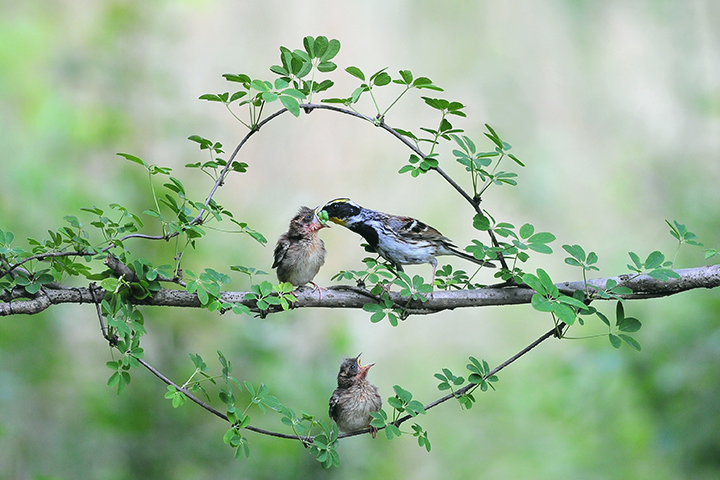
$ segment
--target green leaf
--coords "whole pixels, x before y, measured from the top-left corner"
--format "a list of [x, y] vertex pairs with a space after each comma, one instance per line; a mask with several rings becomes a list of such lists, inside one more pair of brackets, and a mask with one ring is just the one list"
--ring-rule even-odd
[[620, 334], [619, 333], [619, 337], [634, 349], [638, 351], [641, 351], [641, 347], [639, 343], [632, 337], [628, 335]]
[[580, 267], [583, 265], [574, 258], [568, 257], [567, 256], [564, 260], [565, 263], [572, 266], [576, 267]]
[[637, 319], [633, 317], [625, 317], [617, 325], [619, 330], [623, 332], [627, 332], [631, 333], [640, 330], [641, 326], [642, 326], [641, 322]]
[[618, 301], [616, 305], [616, 325], [619, 325], [624, 319], [624, 307], [622, 302]]
[[363, 81], [365, 81], [365, 76], [363, 72], [358, 68], [353, 66], [350, 66], [345, 69], [346, 72]]
[[250, 77], [244, 74], [223, 74], [222, 76], [228, 81], [249, 84], [251, 81]]
[[651, 277], [663, 281], [667, 281], [672, 278], [678, 279], [682, 277], [676, 272], [670, 269], [659, 268], [647, 273]]
[[617, 336], [612, 334], [609, 334], [609, 338], [610, 342], [614, 348], [619, 349], [622, 343], [621, 339]]
[[270, 90], [264, 81], [256, 79], [257, 80], [252, 80], [251, 85], [251, 87], [260, 92], [269, 92]]
[[643, 265], [640, 261], [639, 256], [633, 252], [628, 252], [629, 255], [635, 266], [636, 270], [641, 270]]
[[[552, 233], [546, 232], [539, 232], [539, 233], [532, 235], [528, 238], [528, 242], [533, 243], [539, 243], [544, 244], [549, 243], [555, 241], [556, 237]], [[522, 238], [522, 233], [521, 236]]]
[[564, 304], [556, 303], [553, 306], [553, 313], [562, 321], [568, 325], [573, 325], [576, 317], [575, 311], [570, 307]]
[[340, 50], [341, 46], [340, 42], [335, 39], [330, 39], [328, 43], [324, 53], [320, 57], [320, 62], [326, 62], [330, 60], [336, 56]]
[[552, 312], [554, 307], [553, 308], [553, 304], [547, 298], [540, 294], [537, 293], [532, 296], [531, 300], [531, 304], [534, 309], [541, 312]]
[[318, 66], [317, 65], [318, 71], [325, 73], [333, 71], [337, 68], [336, 64], [332, 62], [322, 62]]
[[119, 282], [118, 278], [113, 277], [110, 277], [103, 279], [100, 284], [103, 289], [109, 292], [115, 292], [118, 286]]
[[199, 99], [204, 100], [218, 102], [224, 103], [224, 100], [219, 97], [218, 95], [214, 94], [204, 94], [199, 97]]
[[304, 100], [307, 96], [302, 92], [294, 88], [288, 88], [279, 93], [283, 95], [289, 95], [300, 100]]
[[132, 162], [143, 166], [147, 168], [148, 164], [138, 157], [135, 156], [130, 154], [122, 153], [116, 153], [116, 155], [121, 156]]
[[586, 255], [584, 250], [581, 246], [577, 245], [563, 245], [562, 248], [569, 254], [580, 262], [584, 262], [586, 259]]
[[294, 97], [282, 95], [280, 98], [281, 103], [286, 107], [288, 111], [294, 115], [295, 117], [299, 117], [300, 111], [300, 107], [298, 102]]
[[490, 228], [490, 221], [485, 215], [476, 214], [473, 219], [473, 227], [480, 231], [488, 231]]
[[552, 280], [545, 270], [541, 269], [536, 270], [538, 277], [542, 284], [546, 292], [554, 298], [556, 298], [559, 294], [557, 287], [553, 284]]
[[521, 238], [526, 239], [533, 235], [534, 231], [534, 226], [528, 223], [526, 223], [520, 228], [519, 233]]
[[[320, 58], [325, 52], [328, 46], [328, 41], [327, 37], [323, 36], [319, 36], [314, 39], [312, 49], [313, 51], [311, 55], [314, 58]], [[310, 38], [312, 37], [307, 37]]]
[[411, 84], [413, 80], [413, 76], [411, 71], [407, 70], [400, 70], [399, 73], [404, 83], [409, 85]]
[[270, 71], [277, 74], [282, 76], [286, 76], [289, 75], [289, 71], [282, 67], [277, 65], [274, 65], [270, 67]]
[[[587, 310], [589, 307], [581, 300], [563, 295], [558, 296], [558, 301], [564, 304], [569, 305], [578, 309], [583, 310]], [[583, 295], [582, 291], [579, 290], [575, 293], [580, 292], [580, 295]]]
[[663, 263], [665, 259], [664, 255], [660, 251], [655, 251], [650, 253], [645, 262], [645, 269], [654, 269], [660, 267]]
[[390, 83], [391, 79], [390, 75], [386, 72], [382, 72], [376, 77], [375, 77], [373, 81], [374, 85], [379, 86], [384, 86]]
[[538, 277], [530, 273], [525, 273], [522, 278], [523, 283], [524, 283], [534, 290], [542, 295], [546, 294], [547, 292], [542, 284], [542, 283]]

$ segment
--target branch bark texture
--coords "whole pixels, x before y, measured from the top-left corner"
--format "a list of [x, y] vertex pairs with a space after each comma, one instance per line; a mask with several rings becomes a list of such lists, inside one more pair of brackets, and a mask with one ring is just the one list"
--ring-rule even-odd
[[[491, 287], [469, 290], [434, 291], [425, 302], [411, 302], [407, 304], [407, 314], [430, 314], [460, 308], [525, 304], [530, 303], [534, 290], [523, 286]], [[720, 264], [716, 265], [676, 270], [681, 278], [661, 281], [645, 275], [633, 278], [629, 275], [587, 280], [589, 285], [603, 288], [609, 279], [632, 289], [633, 293], [622, 297], [631, 300], [664, 297], [699, 288], [715, 288], [720, 286]], [[0, 316], [23, 314], [37, 314], [53, 305], [68, 303], [77, 304], [94, 303], [90, 288], [45, 288], [31, 298], [21, 298], [18, 292], [0, 294]], [[316, 290], [306, 287], [297, 290], [295, 308], [361, 308], [375, 299], [365, 290], [351, 286], [339, 285], [327, 288], [320, 299]], [[191, 308], [200, 308], [201, 304], [196, 294], [181, 290], [164, 288], [151, 298], [136, 301], [136, 305], [165, 306]], [[225, 302], [243, 304], [258, 312], [254, 300], [245, 299], [247, 292], [222, 292], [221, 299]], [[556, 283], [560, 291], [568, 296], [578, 289], [585, 290], [583, 281]], [[389, 295], [397, 304], [405, 305], [407, 300], [394, 292]], [[95, 292], [100, 298], [104, 292]]]

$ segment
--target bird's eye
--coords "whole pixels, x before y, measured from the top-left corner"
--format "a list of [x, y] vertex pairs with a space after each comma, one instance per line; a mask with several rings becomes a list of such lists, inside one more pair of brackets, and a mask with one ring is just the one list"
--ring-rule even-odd
[[313, 218], [313, 214], [309, 214], [305, 216], [303, 220], [306, 222], [311, 222]]
[[356, 371], [357, 369], [357, 365], [353, 364], [352, 366], [351, 364], [351, 368], [350, 366], [351, 371]]

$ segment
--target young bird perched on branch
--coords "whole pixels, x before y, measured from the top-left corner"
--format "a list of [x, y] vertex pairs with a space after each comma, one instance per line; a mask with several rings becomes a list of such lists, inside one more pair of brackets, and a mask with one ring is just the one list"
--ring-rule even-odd
[[437, 266], [437, 255], [454, 255], [483, 266], [494, 267], [492, 263], [478, 259], [457, 249], [450, 240], [434, 228], [414, 218], [388, 214], [364, 208], [347, 198], [338, 198], [327, 203], [322, 209], [327, 212], [329, 220], [345, 227], [362, 236], [374, 250], [393, 265], [398, 271], [402, 271], [402, 265], [430, 263], [433, 269], [431, 285], [433, 285]]
[[272, 268], [277, 268], [277, 277], [280, 282], [288, 282], [297, 287], [310, 282], [316, 289], [321, 290], [319, 286], [312, 281], [325, 261], [326, 251], [323, 241], [319, 238], [318, 231], [328, 226], [321, 223], [317, 216], [317, 211], [304, 206], [299, 209], [297, 214], [290, 222], [288, 231], [280, 236], [274, 251], [274, 260]]
[[[382, 406], [382, 400], [376, 387], [368, 382], [366, 378], [368, 371], [375, 363], [360, 366], [359, 360], [361, 354], [354, 358], [346, 358], [342, 363], [337, 378], [337, 387], [329, 400], [329, 417], [336, 422], [340, 431], [349, 432], [360, 430], [369, 426], [371, 419], [370, 412], [378, 411]], [[376, 428], [372, 433], [374, 439], [376, 432]]]

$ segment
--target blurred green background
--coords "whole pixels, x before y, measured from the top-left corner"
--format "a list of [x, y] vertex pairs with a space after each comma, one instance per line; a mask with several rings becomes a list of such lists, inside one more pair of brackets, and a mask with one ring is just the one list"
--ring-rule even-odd
[[[525, 267], [546, 269], [556, 281], [579, 279], [580, 272], [565, 265], [561, 245], [576, 243], [599, 254], [603, 277], [625, 272], [630, 250], [643, 257], [656, 248], [672, 258], [675, 244], [663, 220], [679, 220], [714, 249], [720, 240], [720, 3], [709, 1], [363, 1], [77, 1], [0, 0], [0, 228], [14, 232], [19, 243], [63, 225], [63, 215], [80, 213], [78, 208], [117, 202], [139, 213], [151, 202], [145, 171], [114, 154], [124, 151], [173, 169], [194, 198], [205, 198], [210, 180], [183, 165], [207, 159], [187, 137], [195, 133], [223, 143], [229, 152], [246, 132], [220, 105], [197, 100], [201, 94], [228, 90], [223, 72], [272, 79], [268, 66], [278, 63], [279, 45], [299, 49], [304, 35], [324, 35], [342, 41], [332, 96], [346, 96], [356, 85], [342, 69], [352, 64], [366, 71], [409, 69], [445, 88], [442, 97], [463, 102], [469, 118], [455, 123], [480, 144], [485, 123], [491, 124], [525, 163], [517, 188], [492, 189], [482, 204], [499, 220], [555, 233], [555, 256], [536, 256]], [[326, 471], [297, 443], [250, 434], [251, 458], [237, 462], [221, 439], [227, 425], [192, 404], [173, 411], [161, 382], [140, 369], [120, 398], [106, 385], [110, 352], [99, 334], [93, 307], [62, 305], [34, 317], [9, 317], [0, 321], [0, 479], [240, 478], [453, 478], [714, 479], [720, 474], [720, 293], [704, 290], [625, 306], [627, 313], [642, 320], [641, 352], [612, 348], [606, 338], [546, 343], [502, 373], [495, 392], [480, 395], [472, 411], [449, 402], [419, 420], [431, 435], [432, 453], [418, 447], [413, 438], [355, 437], [340, 442], [341, 468]], [[378, 363], [369, 376], [387, 398], [398, 383], [426, 403], [440, 396], [432, 374], [447, 366], [459, 374], [471, 354], [496, 366], [550, 328], [550, 320], [526, 306], [458, 311], [410, 319], [398, 327], [370, 323], [366, 312], [304, 310], [260, 319], [190, 310], [146, 309], [145, 359], [180, 383], [193, 371], [187, 353], [199, 353], [217, 371], [216, 349], [233, 361], [238, 378], [265, 384], [287, 406], [324, 417], [340, 359], [362, 351], [364, 361]], [[286, 114], [265, 127], [241, 152], [249, 173], [231, 177], [215, 198], [271, 241], [265, 248], [244, 237], [214, 232], [185, 257], [185, 267], [200, 272], [205, 266], [230, 274], [229, 265], [248, 265], [270, 271], [272, 246], [297, 208], [345, 195], [374, 209], [420, 217], [463, 246], [472, 238], [471, 211], [437, 175], [396, 175], [410, 153], [390, 136], [353, 119], [320, 111], [296, 119]], [[363, 255], [355, 235], [337, 227], [322, 232], [330, 254], [316, 281], [325, 286], [339, 269], [358, 269]], [[415, 92], [392, 111], [388, 124], [415, 131], [438, 121]], [[130, 249], [160, 264], [172, 260], [162, 245], [134, 243]], [[677, 267], [703, 265], [702, 249], [680, 250]], [[281, 430], [277, 413], [252, 413], [254, 425]], [[462, 168], [445, 155], [442, 166], [459, 179]], [[234, 274], [231, 290], [248, 289], [248, 280]], [[410, 274], [430, 275], [428, 265], [408, 268]], [[603, 331], [594, 321], [575, 335]]]

